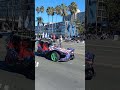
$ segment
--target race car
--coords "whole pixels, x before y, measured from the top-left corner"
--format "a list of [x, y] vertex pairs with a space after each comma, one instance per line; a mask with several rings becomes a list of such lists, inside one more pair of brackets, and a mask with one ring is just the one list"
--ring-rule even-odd
[[0, 69], [2, 69], [6, 71], [18, 73], [25, 75], [26, 77], [30, 79], [35, 80], [35, 60], [34, 55], [33, 48], [31, 48], [31, 44], [34, 42], [30, 41], [30, 39], [21, 39], [21, 37], [14, 35], [13, 35], [9, 41], [8, 39], [8, 42], [6, 46], [7, 52], [5, 58], [5, 60], [4, 61], [0, 61]]
[[67, 49], [59, 47], [60, 46], [56, 44], [52, 44], [54, 43], [50, 40], [49, 40], [45, 39], [47, 40], [43, 39], [45, 40], [41, 39], [38, 43], [37, 48], [38, 46], [37, 50], [37, 54], [45, 57], [46, 58], [55, 62], [60, 61], [58, 62], [63, 61], [63, 62], [67, 61], [75, 59], [74, 58], [74, 49], [72, 48], [67, 48]]

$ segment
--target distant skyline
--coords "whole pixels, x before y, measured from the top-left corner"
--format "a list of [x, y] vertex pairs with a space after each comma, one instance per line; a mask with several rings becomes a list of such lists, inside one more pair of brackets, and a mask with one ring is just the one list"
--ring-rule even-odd
[[[61, 5], [63, 3], [68, 6], [69, 4], [70, 6], [71, 2], [76, 2], [77, 6], [78, 4], [78, 10], [79, 8], [80, 12], [85, 12], [85, 0], [35, 0], [35, 22], [36, 20], [36, 17], [38, 17], [38, 15], [36, 11], [36, 7], [44, 6], [45, 10], [43, 14], [40, 14], [39, 12], [39, 16], [42, 16], [44, 24], [45, 23], [49, 22], [48, 21], [48, 14], [47, 16], [46, 10], [48, 6], [52, 7], [56, 7], [57, 5]], [[61, 22], [62, 21], [62, 17], [61, 16], [57, 16], [57, 22]], [[53, 18], [54, 18], [53, 21], [54, 22], [56, 22], [56, 14]], [[50, 15], [49, 20], [51, 23], [52, 21], [52, 17]], [[36, 21], [35, 23], [35, 26], [37, 26], [37, 22]]]

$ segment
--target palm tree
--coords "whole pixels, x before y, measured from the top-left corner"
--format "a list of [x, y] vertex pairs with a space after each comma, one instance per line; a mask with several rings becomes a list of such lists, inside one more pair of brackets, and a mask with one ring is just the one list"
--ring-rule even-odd
[[[77, 4], [74, 2], [72, 2], [69, 6], [69, 10], [71, 14], [71, 25], [73, 25], [73, 21], [75, 18], [75, 14], [77, 11]], [[74, 17], [74, 18], [73, 19], [73, 17]], [[70, 32], [70, 34], [71, 34], [71, 33]]]
[[68, 14], [68, 8], [65, 4], [61, 4], [61, 12], [60, 13], [63, 18], [63, 20], [65, 23], [65, 32], [67, 28], [66, 27], [65, 16], [69, 15]]
[[53, 32], [53, 17], [55, 13], [55, 10], [52, 6], [50, 9], [50, 14], [52, 17], [52, 34]]
[[40, 8], [38, 7], [37, 6], [36, 10], [39, 15], [40, 12]]
[[[69, 10], [71, 14], [71, 21], [73, 21], [73, 19], [75, 19], [75, 13], [77, 12], [77, 4], [74, 2], [72, 2], [69, 6]], [[74, 18], [73, 18], [73, 17], [74, 17]]]
[[[51, 7], [48, 7], [46, 10], [48, 17], [48, 24], [49, 22], [49, 17], [51, 14]], [[49, 27], [50, 29], [50, 24]]]
[[[79, 19], [76, 19], [75, 21], [76, 27], [78, 34], [82, 33], [84, 30], [84, 29]], [[77, 33], [76, 34], [77, 36]]]
[[48, 24], [49, 22], [49, 17], [51, 13], [51, 9], [50, 11], [51, 8], [49, 6], [46, 10], [48, 17]]
[[[37, 17], [38, 26], [43, 23], [43, 18], [41, 17]], [[41, 31], [41, 26], [40, 29]]]
[[41, 15], [44, 11], [44, 7], [42, 6], [41, 5], [40, 9]]
[[56, 23], [57, 21], [57, 15], [60, 15], [61, 8], [58, 4], [55, 8], [56, 18]]
[[65, 4], [61, 4], [61, 16], [63, 17], [63, 21], [65, 21], [65, 16], [69, 15], [68, 14], [68, 8]]

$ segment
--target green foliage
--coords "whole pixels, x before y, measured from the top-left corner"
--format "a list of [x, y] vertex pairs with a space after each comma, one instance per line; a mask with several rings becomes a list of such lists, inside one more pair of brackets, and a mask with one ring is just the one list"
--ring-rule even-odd
[[74, 2], [73, 2], [69, 5], [69, 9], [72, 15], [76, 13], [77, 11], [77, 4]]
[[37, 13], [41, 12], [40, 11], [40, 8], [38, 6], [36, 9]]
[[76, 28], [78, 32], [78, 33], [82, 33], [85, 29], [84, 28], [80, 22], [80, 20], [78, 19], [73, 21], [75, 22], [76, 25]]
[[[48, 15], [49, 17], [49, 15], [54, 16], [55, 14], [60, 15], [64, 18], [64, 16], [67, 16], [68, 15], [68, 11], [70, 11], [71, 15], [75, 14], [77, 11], [77, 4], [74, 2], [73, 2], [68, 6], [67, 6], [64, 4], [58, 5], [54, 8], [52, 7], [48, 7], [46, 10], [46, 11]], [[36, 9], [37, 13], [41, 13], [39, 12], [43, 13], [44, 12], [44, 8], [42, 5], [41, 7], [37, 7]]]
[[48, 7], [46, 10], [47, 14], [50, 15], [51, 13], [51, 7]]
[[43, 23], [43, 18], [41, 17], [37, 17], [37, 20], [38, 24], [41, 23]]
[[44, 11], [44, 7], [42, 5], [40, 8], [40, 12], [43, 13]]

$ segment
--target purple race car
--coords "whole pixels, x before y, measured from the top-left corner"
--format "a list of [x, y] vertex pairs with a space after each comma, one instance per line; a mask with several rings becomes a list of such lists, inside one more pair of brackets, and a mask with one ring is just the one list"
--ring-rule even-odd
[[55, 61], [53, 62], [61, 61], [65, 62], [66, 61], [73, 60], [74, 58], [74, 49], [72, 48], [68, 48], [66, 49], [58, 47], [60, 46], [54, 45], [53, 44], [51, 40], [41, 40], [39, 41], [37, 47], [38, 45], [37, 54], [38, 54], [45, 57], [50, 60]]

